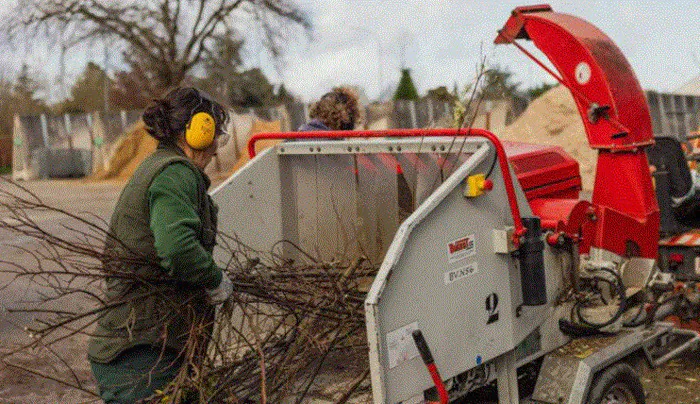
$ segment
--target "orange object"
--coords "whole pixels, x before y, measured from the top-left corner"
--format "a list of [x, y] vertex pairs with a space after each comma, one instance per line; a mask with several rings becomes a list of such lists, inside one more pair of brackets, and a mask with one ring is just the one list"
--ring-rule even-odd
[[695, 331], [700, 333], [700, 323], [696, 320], [692, 320], [684, 321], [679, 317], [674, 315], [670, 315], [665, 320], [673, 323], [677, 327], [683, 329], [687, 329]]

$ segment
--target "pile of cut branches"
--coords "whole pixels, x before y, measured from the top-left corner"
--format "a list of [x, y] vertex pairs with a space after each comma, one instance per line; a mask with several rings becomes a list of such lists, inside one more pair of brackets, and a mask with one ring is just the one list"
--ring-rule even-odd
[[[203, 316], [192, 328], [187, 344], [179, 356], [189, 366], [183, 366], [175, 381], [148, 402], [179, 402], [192, 400], [209, 403], [282, 402], [299, 403], [318, 398], [331, 402], [369, 402], [369, 383], [363, 305], [365, 295], [377, 268], [361, 259], [350, 262], [319, 262], [302, 252], [306, 259], [293, 262], [271, 252], [254, 251], [232, 236], [220, 235], [218, 258], [225, 257], [221, 265], [234, 284], [234, 292], [228, 302], [219, 307], [213, 324]], [[107, 222], [88, 214], [77, 214], [49, 206], [29, 191], [17, 184], [4, 180], [0, 191], [0, 231], [33, 240], [33, 248], [18, 248], [28, 259], [11, 262], [0, 257], [0, 272], [11, 280], [4, 287], [20, 282], [33, 290], [33, 299], [5, 308], [11, 313], [20, 313], [34, 317], [32, 325], [25, 328], [30, 337], [27, 343], [13, 347], [1, 357], [5, 364], [13, 367], [13, 356], [44, 349], [56, 355], [56, 361], [65, 367], [65, 377], [33, 372], [77, 389], [88, 390], [54, 347], [77, 335], [90, 335], [101, 313], [108, 308], [129, 302], [111, 302], [105, 299], [102, 290], [105, 279], [116, 278], [144, 285], [151, 285], [156, 294], [159, 284], [168, 281], [167, 277], [155, 278], [123, 270], [115, 262], [148, 263], [147, 259], [131, 255], [127, 257], [104, 251], [104, 242], [110, 237]], [[40, 214], [50, 214], [60, 218], [61, 231], [52, 231], [41, 226], [35, 219]]]

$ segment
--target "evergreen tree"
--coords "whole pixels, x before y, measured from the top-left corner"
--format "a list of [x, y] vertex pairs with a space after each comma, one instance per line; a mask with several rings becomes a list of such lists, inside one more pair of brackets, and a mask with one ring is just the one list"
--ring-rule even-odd
[[485, 100], [495, 100], [509, 98], [513, 98], [519, 96], [518, 88], [521, 83], [513, 82], [513, 73], [506, 69], [500, 68], [498, 65], [485, 71], [484, 83], [481, 89], [481, 94]]
[[104, 92], [105, 80], [107, 80], [107, 85], [111, 86], [112, 82], [106, 75], [103, 69], [93, 62], [89, 62], [71, 89], [71, 98], [63, 103], [60, 109], [63, 112], [90, 112], [104, 109]]
[[541, 84], [530, 88], [526, 90], [527, 95], [530, 101], [534, 100], [552, 88], [558, 86], [558, 83], [541, 83]]
[[294, 102], [295, 101], [295, 97], [291, 93], [287, 91], [285, 85], [281, 84], [278, 90], [276, 97], [277, 102], [280, 104], [284, 105], [288, 105]]
[[400, 72], [402, 73], [400, 81], [396, 91], [394, 95], [394, 100], [418, 100], [419, 98], [418, 92], [414, 84], [410, 75], [410, 69], [405, 68]]
[[243, 108], [251, 108], [271, 106], [275, 104], [274, 86], [269, 81], [260, 68], [252, 68], [241, 73], [237, 73], [229, 87], [229, 101], [231, 105]]
[[114, 82], [109, 91], [109, 107], [113, 110], [118, 110], [122, 109], [126, 110], [141, 109], [146, 108], [153, 98], [150, 94], [148, 88], [144, 85], [145, 75], [137, 68], [130, 71], [119, 71], [114, 74]]
[[39, 83], [30, 76], [29, 67], [26, 63], [23, 64], [13, 89], [13, 98], [10, 104], [14, 106], [15, 112], [21, 114], [36, 114], [46, 112], [48, 109], [44, 101], [37, 98], [36, 93], [40, 87]]
[[205, 77], [198, 82], [198, 86], [216, 98], [230, 102], [231, 96], [230, 91], [240, 73], [240, 68], [243, 63], [241, 53], [243, 45], [243, 41], [234, 31], [228, 30], [223, 34], [216, 37], [212, 49], [204, 63]]

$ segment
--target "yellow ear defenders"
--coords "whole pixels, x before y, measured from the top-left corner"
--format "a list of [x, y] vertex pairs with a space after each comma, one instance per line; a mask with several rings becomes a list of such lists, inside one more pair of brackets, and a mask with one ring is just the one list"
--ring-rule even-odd
[[[186, 127], [185, 134], [185, 139], [187, 144], [194, 149], [199, 150], [204, 150], [211, 146], [214, 142], [216, 131], [216, 125], [212, 114], [205, 112], [199, 112], [193, 114]], [[203, 103], [204, 98], [198, 90], [197, 93], [200, 98], [200, 103], [192, 110], [194, 111]], [[213, 102], [209, 101], [212, 106], [213, 110]]]
[[185, 139], [188, 145], [194, 149], [198, 150], [202, 150], [207, 148], [213, 144], [216, 130], [214, 119], [211, 114], [204, 112], [198, 112], [192, 116], [186, 128], [185, 135]]

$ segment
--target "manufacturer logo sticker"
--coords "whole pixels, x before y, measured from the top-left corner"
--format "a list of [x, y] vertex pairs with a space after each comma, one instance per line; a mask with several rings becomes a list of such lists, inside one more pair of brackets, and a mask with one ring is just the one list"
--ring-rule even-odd
[[475, 254], [475, 236], [472, 234], [453, 241], [449, 242], [447, 246], [448, 256], [449, 262], [455, 262], [471, 256]]

